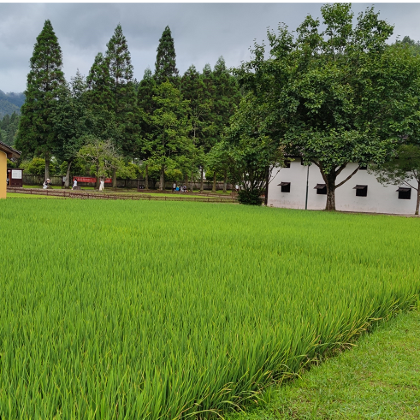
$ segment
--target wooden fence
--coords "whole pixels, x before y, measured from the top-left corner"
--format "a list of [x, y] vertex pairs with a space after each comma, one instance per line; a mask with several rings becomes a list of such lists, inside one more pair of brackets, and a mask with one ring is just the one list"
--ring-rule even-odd
[[15, 193], [19, 193], [37, 195], [61, 197], [62, 198], [91, 199], [127, 200], [172, 201], [189, 201], [202, 202], [225, 203], [238, 203], [237, 199], [233, 197], [221, 197], [206, 195], [208, 196], [196, 196], [177, 194], [175, 193], [170, 196], [152, 196], [144, 193], [130, 194], [118, 193], [108, 194], [97, 192], [88, 192], [68, 190], [44, 189], [8, 187], [6, 192]]

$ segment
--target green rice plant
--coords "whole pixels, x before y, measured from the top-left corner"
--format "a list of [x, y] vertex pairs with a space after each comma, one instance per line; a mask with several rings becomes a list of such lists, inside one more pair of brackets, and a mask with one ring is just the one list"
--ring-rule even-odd
[[0, 419], [162, 419], [211, 418], [241, 407], [259, 396], [265, 386], [300, 373], [303, 367], [338, 349], [350, 346], [360, 334], [377, 321], [418, 303], [420, 286], [420, 227], [418, 219], [384, 216], [350, 215], [199, 203], [131, 201], [28, 200], [18, 198], [0, 201], [1, 244], [0, 284]]

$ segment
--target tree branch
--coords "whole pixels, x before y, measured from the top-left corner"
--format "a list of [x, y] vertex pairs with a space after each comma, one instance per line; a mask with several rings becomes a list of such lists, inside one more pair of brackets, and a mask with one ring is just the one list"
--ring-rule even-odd
[[338, 184], [337, 183], [336, 188], [340, 187], [342, 185], [355, 175], [359, 169], [359, 167], [357, 167], [348, 177]]

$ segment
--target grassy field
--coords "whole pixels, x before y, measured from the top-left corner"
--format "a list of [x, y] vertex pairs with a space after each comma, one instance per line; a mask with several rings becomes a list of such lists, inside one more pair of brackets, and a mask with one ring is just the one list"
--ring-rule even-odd
[[374, 418], [394, 420], [414, 420], [420, 418], [420, 312], [415, 311], [408, 313], [400, 314], [389, 322], [381, 325], [372, 335], [366, 335], [359, 341], [354, 349], [328, 361], [306, 373], [298, 380], [267, 391], [264, 396], [263, 409], [250, 410], [250, 412], [229, 416], [229, 420], [303, 420], [310, 419], [317, 420], [330, 419], [365, 420]]
[[418, 219], [301, 211], [201, 203], [125, 201], [31, 200], [17, 198], [0, 201], [1, 244], [0, 281], [0, 418], [5, 419], [31, 418], [130, 419], [168, 419], [217, 416], [257, 398], [263, 389], [274, 381], [295, 376], [306, 365], [348, 345], [377, 320], [418, 302], [420, 286], [420, 227]]

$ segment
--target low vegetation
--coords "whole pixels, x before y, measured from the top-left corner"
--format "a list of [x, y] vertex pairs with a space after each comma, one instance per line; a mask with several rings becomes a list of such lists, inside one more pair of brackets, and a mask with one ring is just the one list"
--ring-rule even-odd
[[373, 334], [362, 338], [355, 349], [314, 368], [300, 379], [281, 387], [272, 389], [263, 396], [267, 403], [266, 408], [229, 417], [229, 420], [272, 420], [337, 419], [360, 420], [376, 418], [385, 419], [413, 420], [420, 418], [420, 313], [416, 311], [399, 315], [390, 322], [380, 326]]
[[264, 388], [276, 381], [295, 376], [303, 367], [339, 349], [345, 348], [379, 319], [410, 306], [419, 299], [420, 281], [419, 250], [420, 240], [418, 220], [413, 218], [310, 212], [243, 206], [172, 202], [51, 200], [15, 199], [0, 201], [0, 222], [2, 229], [0, 272], [0, 418], [164, 419], [216, 417], [260, 397]]

